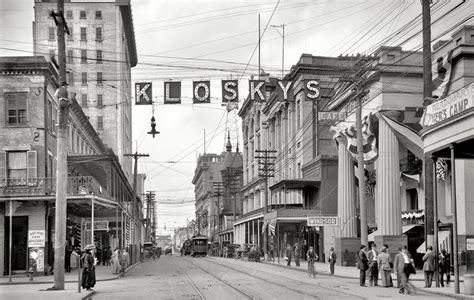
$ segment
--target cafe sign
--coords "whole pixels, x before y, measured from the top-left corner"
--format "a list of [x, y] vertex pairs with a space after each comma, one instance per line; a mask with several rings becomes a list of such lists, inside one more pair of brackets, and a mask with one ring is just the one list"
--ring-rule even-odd
[[425, 127], [434, 125], [438, 123], [461, 113], [470, 108], [474, 107], [474, 83], [471, 83], [470, 85], [459, 90], [451, 94], [445, 98], [435, 102], [427, 106], [425, 110], [424, 114], [422, 118], [422, 125]]

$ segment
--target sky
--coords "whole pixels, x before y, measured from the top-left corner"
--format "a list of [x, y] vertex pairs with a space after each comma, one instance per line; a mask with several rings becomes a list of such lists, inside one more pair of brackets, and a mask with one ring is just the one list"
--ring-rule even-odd
[[[233, 147], [241, 137], [240, 123], [235, 110], [228, 114], [221, 104], [221, 79], [238, 79], [240, 104], [246, 99], [249, 76], [258, 74], [258, 43], [259, 13], [261, 34], [260, 59], [261, 69], [274, 77], [280, 77], [282, 68], [282, 23], [285, 30], [284, 63], [283, 69], [287, 72], [297, 62], [303, 53], [321, 56], [371, 54], [381, 45], [402, 46], [404, 50], [421, 50], [421, 1], [417, 0], [320, 0], [263, 0], [259, 1], [197, 0], [131, 0], [138, 57], [138, 64], [132, 71], [132, 82], [152, 82], [154, 106], [133, 106], [133, 148], [140, 153], [148, 153], [151, 157], [139, 159], [139, 173], [146, 173], [145, 191], [156, 191], [157, 196], [158, 226], [160, 234], [166, 234], [194, 218], [194, 186], [191, 182], [193, 177], [197, 158], [201, 153], [221, 153], [225, 146], [225, 133], [230, 131]], [[20, 56], [32, 54], [32, 42], [33, 0], [0, 0], [0, 56]], [[452, 12], [447, 13], [462, 1], [448, 1], [434, 0], [432, 8], [432, 37], [434, 41], [449, 38], [453, 28], [474, 10], [474, 1], [469, 1]], [[211, 104], [192, 105], [192, 80], [211, 80]], [[182, 105], [163, 105], [164, 80], [182, 81]], [[153, 114], [157, 121], [157, 130], [162, 132], [154, 138], [145, 133], [150, 130], [150, 120]]]

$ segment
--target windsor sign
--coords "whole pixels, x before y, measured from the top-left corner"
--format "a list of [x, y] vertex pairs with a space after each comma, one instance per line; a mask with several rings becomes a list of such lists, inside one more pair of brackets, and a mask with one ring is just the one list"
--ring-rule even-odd
[[338, 217], [336, 216], [315, 216], [313, 217], [308, 217], [307, 220], [307, 226], [338, 226]]
[[[193, 103], [211, 103], [211, 81], [193, 81]], [[152, 82], [142, 82], [140, 83], [135, 83], [135, 103], [138, 105], [150, 105], [153, 103], [152, 96]], [[170, 81], [164, 83], [164, 104], [181, 104], [181, 82], [175, 81]], [[234, 102], [238, 102], [239, 98], [239, 80], [222, 80], [222, 103]], [[263, 102], [268, 100], [266, 85], [268, 83], [264, 80], [249, 80], [249, 100]], [[320, 89], [318, 80], [308, 79], [303, 82], [304, 101], [314, 101], [320, 99]], [[293, 81], [277, 81], [276, 90], [280, 100], [285, 101], [294, 101], [294, 96]]]

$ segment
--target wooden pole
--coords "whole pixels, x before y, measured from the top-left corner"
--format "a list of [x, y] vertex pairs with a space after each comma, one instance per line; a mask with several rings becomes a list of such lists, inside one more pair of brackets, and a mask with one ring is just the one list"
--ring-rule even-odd
[[460, 292], [459, 272], [458, 249], [458, 239], [457, 216], [457, 211], [456, 188], [456, 184], [455, 153], [455, 149], [454, 144], [450, 144], [451, 158], [451, 197], [453, 204], [453, 250], [452, 252], [454, 268], [454, 290], [455, 294], [459, 294]]
[[12, 243], [12, 221], [13, 213], [12, 204], [13, 202], [10, 198], [9, 205], [9, 280], [8, 282], [12, 283], [12, 248], [13, 250]]
[[437, 222], [438, 218], [437, 203], [438, 203], [437, 198], [437, 192], [436, 169], [436, 157], [432, 157], [433, 185], [433, 204], [434, 230], [434, 243], [433, 247], [435, 256], [435, 270], [434, 272], [436, 288], [440, 286], [439, 275], [439, 271], [438, 267], [439, 265], [439, 254], [438, 231], [438, 226]]
[[362, 97], [359, 95], [357, 95], [356, 125], [357, 133], [357, 149], [358, 175], [360, 210], [361, 244], [368, 246], [367, 216], [367, 208], [365, 194], [365, 183], [364, 164], [363, 151], [362, 128]]

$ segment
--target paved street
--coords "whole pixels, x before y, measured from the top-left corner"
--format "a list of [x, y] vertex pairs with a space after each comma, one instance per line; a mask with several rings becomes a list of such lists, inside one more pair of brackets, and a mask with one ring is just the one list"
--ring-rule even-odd
[[[317, 278], [308, 278], [306, 274], [298, 270], [284, 268], [274, 265], [230, 259], [224, 259], [211, 257], [199, 258], [172, 256], [162, 256], [159, 260], [146, 262], [139, 265], [128, 273], [127, 277], [118, 280], [99, 282], [91, 299], [130, 299], [134, 298], [165, 299], [377, 299], [384, 298], [401, 299], [413, 297], [399, 294], [397, 288], [365, 287], [359, 287], [357, 279], [351, 278], [332, 277], [325, 275], [317, 275]], [[419, 290], [415, 299], [429, 299], [434, 298], [445, 299], [448, 297], [429, 294]]]

